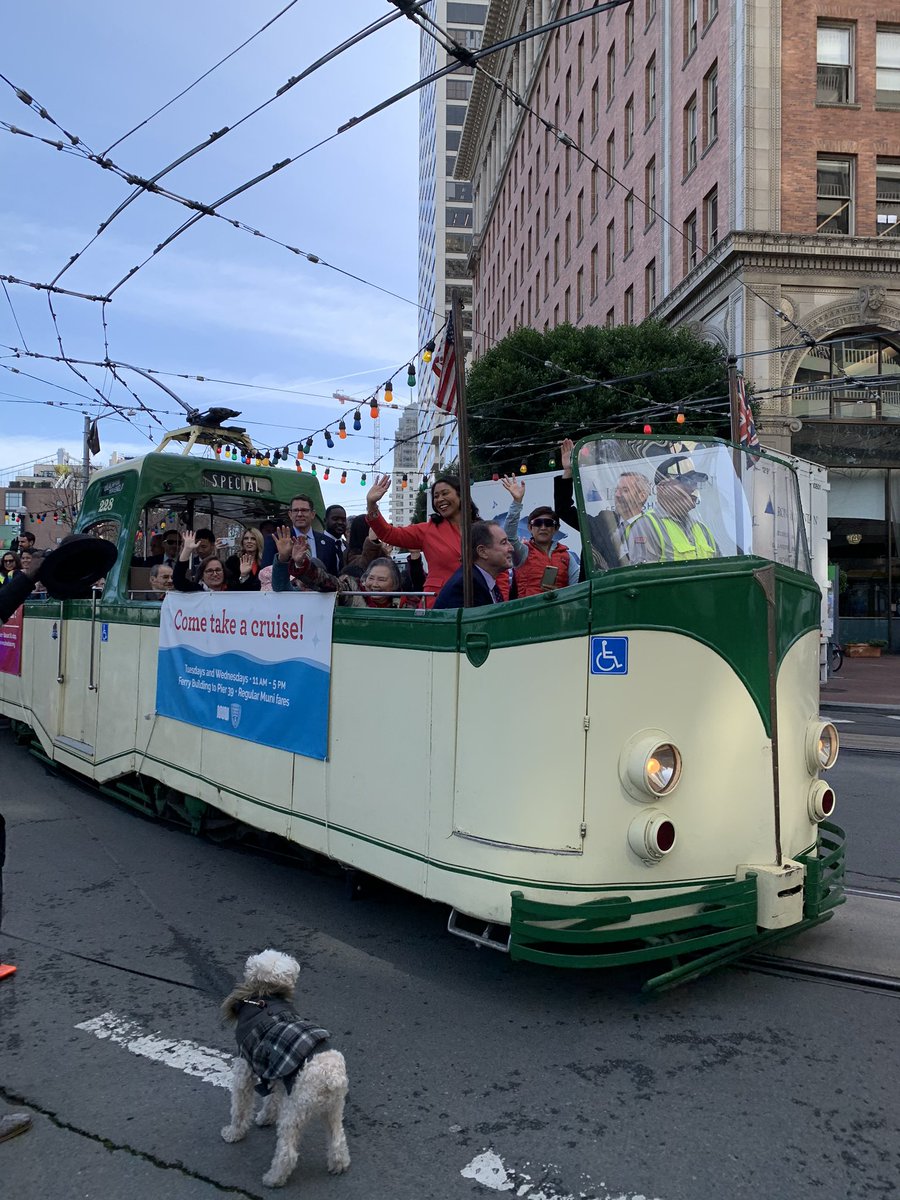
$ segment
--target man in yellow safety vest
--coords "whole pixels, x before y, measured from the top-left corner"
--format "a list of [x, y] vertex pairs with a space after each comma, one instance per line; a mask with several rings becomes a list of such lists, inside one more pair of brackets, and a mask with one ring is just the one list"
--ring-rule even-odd
[[719, 552], [709, 527], [692, 514], [699, 502], [698, 486], [708, 480], [708, 475], [696, 470], [690, 458], [682, 455], [664, 459], [657, 468], [655, 476], [656, 506], [648, 509], [628, 526], [627, 545], [629, 559], [632, 564], [671, 561], [701, 560], [718, 556]]

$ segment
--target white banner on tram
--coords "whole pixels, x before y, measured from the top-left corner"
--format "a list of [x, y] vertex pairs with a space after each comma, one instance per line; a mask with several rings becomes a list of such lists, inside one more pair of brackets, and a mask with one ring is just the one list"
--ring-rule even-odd
[[308, 592], [291, 594], [169, 593], [161, 610], [156, 713], [210, 730], [321, 760], [327, 759], [332, 633], [334, 594]]

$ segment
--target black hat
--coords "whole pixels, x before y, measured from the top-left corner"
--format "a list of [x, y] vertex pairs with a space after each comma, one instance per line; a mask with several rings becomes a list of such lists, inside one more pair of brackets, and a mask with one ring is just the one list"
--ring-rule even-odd
[[36, 576], [42, 582], [52, 597], [61, 600], [90, 597], [91, 585], [107, 574], [119, 555], [116, 546], [105, 539], [84, 535], [70, 535], [61, 542], [58, 548], [46, 555]]
[[708, 481], [708, 475], [695, 469], [692, 460], [686, 456], [675, 456], [663, 460], [657, 468], [655, 475], [655, 483], [668, 482], [684, 483], [690, 485]]

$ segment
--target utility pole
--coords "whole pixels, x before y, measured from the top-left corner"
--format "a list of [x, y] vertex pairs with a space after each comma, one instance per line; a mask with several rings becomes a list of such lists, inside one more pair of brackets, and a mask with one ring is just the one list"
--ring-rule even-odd
[[461, 557], [464, 607], [469, 609], [473, 603], [473, 588], [471, 542], [471, 512], [468, 425], [465, 386], [465, 346], [462, 324], [462, 309], [458, 291], [454, 290], [452, 294], [451, 313], [455, 354], [457, 420], [459, 451]]
[[82, 488], [81, 503], [83, 503], [89, 485], [90, 463], [90, 450], [91, 418], [85, 413], [84, 418], [83, 441], [82, 482]]

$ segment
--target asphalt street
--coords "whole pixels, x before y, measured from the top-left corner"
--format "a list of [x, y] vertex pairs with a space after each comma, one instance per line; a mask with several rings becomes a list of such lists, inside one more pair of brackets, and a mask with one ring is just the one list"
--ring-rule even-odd
[[[0, 734], [0, 768], [9, 841], [0, 960], [17, 964], [17, 974], [0, 982], [0, 1109], [27, 1106], [35, 1115], [32, 1131], [0, 1146], [2, 1192], [29, 1200], [74, 1200], [81, 1197], [174, 1199], [266, 1195], [259, 1181], [272, 1153], [272, 1131], [253, 1129], [244, 1144], [226, 1145], [218, 1136], [229, 1106], [221, 1075], [233, 1048], [216, 1012], [248, 953], [273, 945], [300, 959], [299, 1008], [329, 1028], [351, 1074], [347, 1129], [353, 1163], [346, 1177], [327, 1176], [322, 1135], [313, 1131], [286, 1193], [313, 1198], [440, 1200], [506, 1194], [532, 1199], [843, 1200], [894, 1195], [900, 1178], [900, 996], [823, 981], [788, 978], [732, 967], [658, 998], [643, 998], [637, 973], [554, 972], [515, 964], [447, 935], [445, 910], [386, 887], [352, 902], [341, 878], [249, 852], [213, 845], [143, 819], [69, 780], [50, 775], [6, 734]], [[859, 886], [897, 889], [900, 820], [894, 756], [850, 752], [832, 772], [841, 823], [850, 833], [849, 865]]]

